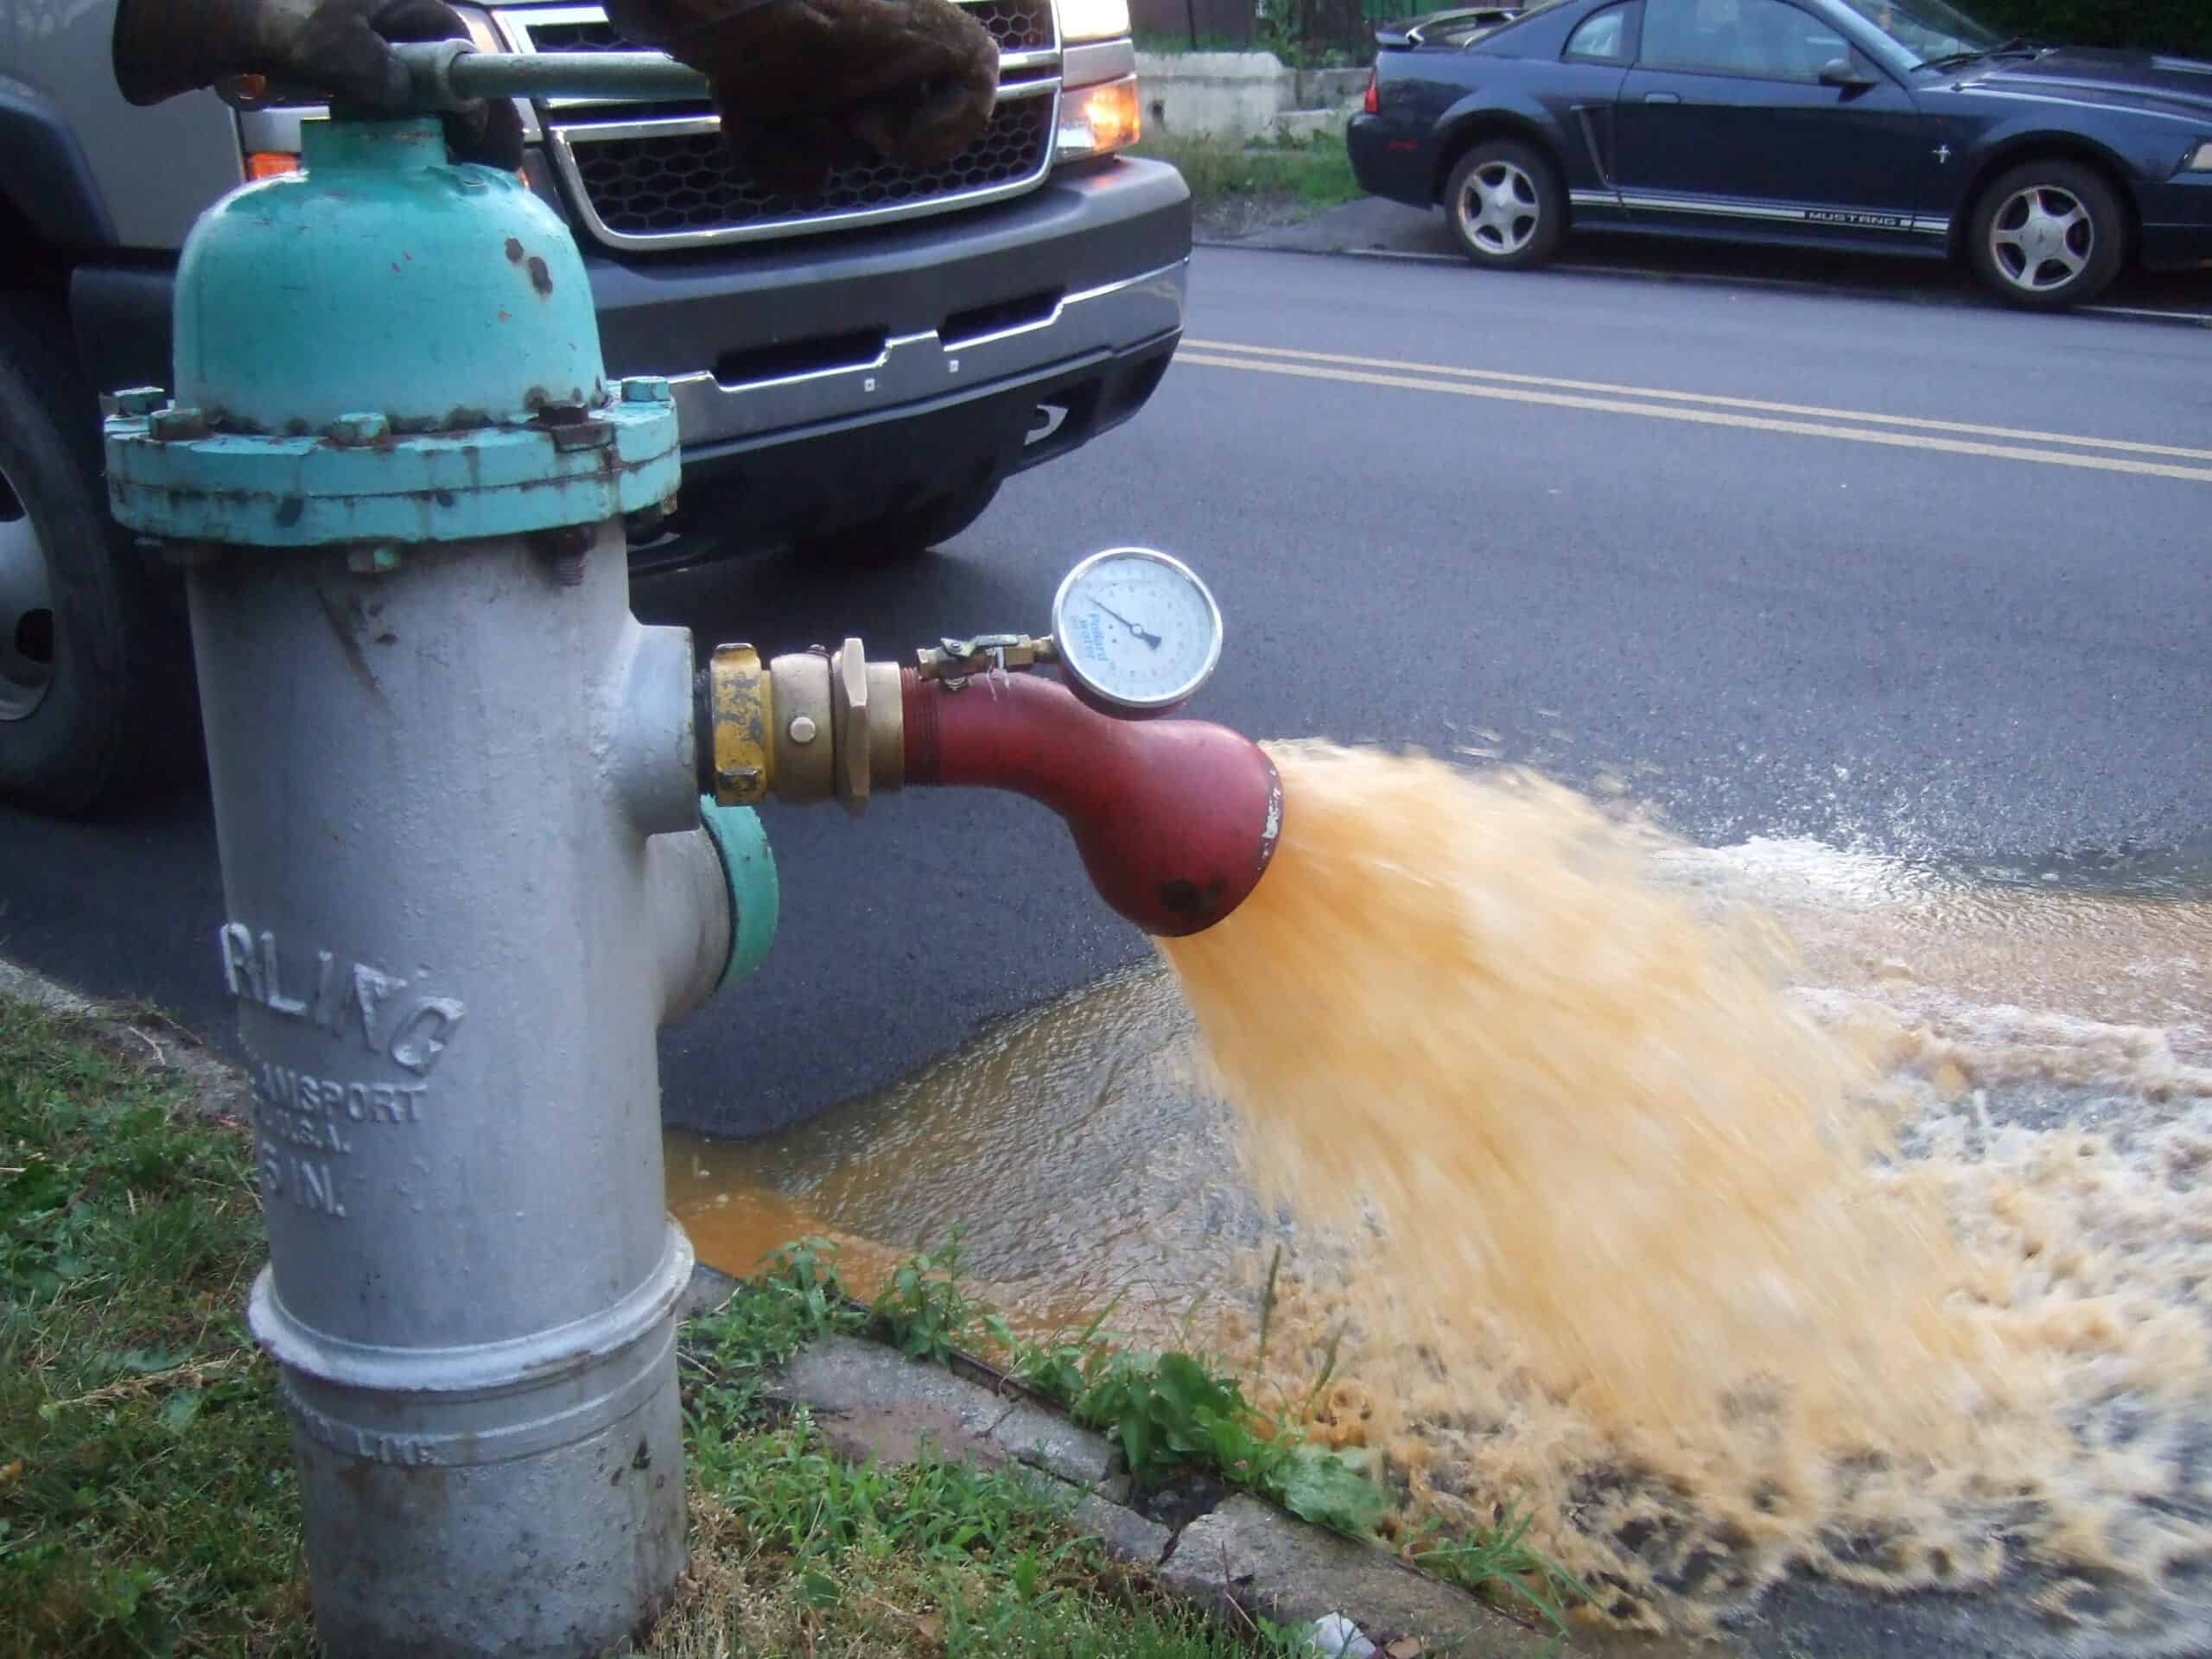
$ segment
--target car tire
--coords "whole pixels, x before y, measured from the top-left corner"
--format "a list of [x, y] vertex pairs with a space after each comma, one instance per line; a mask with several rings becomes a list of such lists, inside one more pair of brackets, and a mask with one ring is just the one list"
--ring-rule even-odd
[[2010, 168], [1987, 186], [1975, 204], [1968, 230], [1968, 254], [1975, 275], [2000, 299], [2025, 309], [2051, 310], [2088, 302], [2110, 286], [2122, 270], [2126, 253], [2127, 219], [2119, 196], [2101, 175], [2083, 164], [2054, 157]]
[[156, 711], [191, 702], [165, 694], [188, 682], [188, 641], [180, 607], [160, 603], [129, 537], [114, 523], [105, 494], [97, 404], [67, 347], [71, 328], [58, 307], [20, 296], [0, 296], [0, 798], [49, 813], [73, 816], [118, 803], [168, 766], [154, 766], [165, 724]]
[[1557, 171], [1548, 157], [1529, 144], [1511, 140], [1496, 140], [1477, 144], [1455, 166], [1447, 181], [1443, 205], [1453, 233], [1469, 260], [1478, 267], [1497, 270], [1525, 269], [1546, 262], [1556, 250], [1566, 231], [1567, 200]]
[[1002, 480], [995, 478], [959, 493], [938, 499], [921, 506], [890, 514], [831, 536], [807, 539], [799, 544], [802, 553], [848, 564], [878, 564], [900, 563], [918, 558], [968, 529], [992, 505]]

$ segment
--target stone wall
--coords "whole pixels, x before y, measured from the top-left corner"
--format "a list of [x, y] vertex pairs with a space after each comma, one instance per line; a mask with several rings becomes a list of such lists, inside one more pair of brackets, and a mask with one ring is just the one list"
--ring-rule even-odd
[[1244, 143], [1290, 134], [1303, 137], [1321, 127], [1338, 130], [1363, 97], [1370, 73], [1366, 69], [1294, 70], [1268, 52], [1200, 52], [1184, 54], [1138, 54], [1137, 67], [1147, 130], [1175, 137], [1209, 137]]

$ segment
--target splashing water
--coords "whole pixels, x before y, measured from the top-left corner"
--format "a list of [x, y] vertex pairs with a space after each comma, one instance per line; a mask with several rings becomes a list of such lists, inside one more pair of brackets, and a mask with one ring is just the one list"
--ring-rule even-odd
[[[2212, 907], [2164, 881], [2164, 894], [1998, 882], [1797, 842], [1690, 848], [1539, 782], [1374, 753], [1278, 748], [1293, 809], [1281, 863], [1244, 911], [1152, 967], [1009, 1020], [880, 1096], [761, 1142], [671, 1136], [671, 1200], [709, 1261], [748, 1272], [762, 1249], [810, 1230], [842, 1236], [857, 1281], [965, 1227], [973, 1289], [1033, 1334], [1084, 1323], [1111, 1300], [1116, 1331], [1139, 1345], [1211, 1345], [1333, 1443], [1378, 1447], [1411, 1526], [1490, 1522], [1502, 1502], [1529, 1507], [1539, 1541], [1598, 1593], [1597, 1617], [1643, 1630], [1735, 1627], [1762, 1653], [2212, 1651], [2212, 1371], [2206, 1357], [2212, 1230], [2201, 1185], [2212, 1164]], [[1862, 1590], [1998, 1590], [1872, 1605], [1798, 1580], [1794, 1567]], [[1292, 1263], [1263, 1296], [1277, 1237]]]
[[2127, 1116], [2088, 1130], [2041, 1096], [1996, 1109], [1976, 1077], [2067, 1084], [2019, 1057], [2067, 1046], [2047, 1016], [2017, 1014], [2004, 1031], [1948, 1032], [1790, 989], [1795, 957], [1774, 924], [1681, 875], [1686, 851], [1541, 779], [1303, 743], [1274, 747], [1287, 795], [1285, 836], [1268, 878], [1242, 909], [1209, 933], [1163, 944], [1238, 1122], [1252, 1179], [1299, 1221], [1299, 1271], [1276, 1286], [1262, 1367], [1291, 1401], [1336, 1362], [1310, 1416], [1332, 1440], [1378, 1446], [1413, 1517], [1486, 1522], [1503, 1499], [1532, 1505], [1537, 1540], [1597, 1592], [1597, 1615], [1642, 1629], [1710, 1625], [1799, 1567], [1878, 1589], [2014, 1586], [2052, 1619], [2084, 1619], [2170, 1645], [2172, 1608], [2212, 1609], [2212, 1466], [2196, 1443], [2212, 1414], [2212, 1353], [2199, 1277], [2212, 1277], [2212, 1219], [2194, 1193], [2212, 1153], [2212, 1077], [2140, 1040], [2126, 1054], [2142, 1092]]

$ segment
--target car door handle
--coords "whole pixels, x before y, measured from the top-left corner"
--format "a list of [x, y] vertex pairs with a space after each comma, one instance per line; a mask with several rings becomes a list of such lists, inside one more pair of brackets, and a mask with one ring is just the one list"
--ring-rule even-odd
[[1643, 101], [1648, 105], [1679, 105], [1681, 101], [1679, 94], [1670, 92], [1647, 92]]

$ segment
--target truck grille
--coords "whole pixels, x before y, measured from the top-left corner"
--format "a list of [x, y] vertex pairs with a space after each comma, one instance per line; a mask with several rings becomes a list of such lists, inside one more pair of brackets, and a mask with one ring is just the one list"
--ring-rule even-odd
[[601, 226], [619, 237], [645, 238], [825, 219], [912, 203], [942, 202], [1033, 177], [1052, 137], [1052, 99], [1033, 95], [1001, 100], [983, 134], [947, 164], [933, 168], [868, 163], [836, 169], [818, 191], [796, 197], [775, 194], [739, 175], [732, 168], [719, 131], [694, 119], [595, 133], [568, 130], [576, 178]]
[[[586, 231], [608, 246], [641, 250], [671, 249], [823, 232], [962, 208], [1024, 193], [1041, 182], [1051, 165], [1057, 125], [1058, 48], [1052, 0], [965, 0], [1000, 45], [1002, 88], [986, 131], [950, 162], [935, 168], [871, 163], [840, 168], [818, 190], [798, 196], [776, 194], [737, 175], [727, 156], [713, 111], [698, 105], [645, 106], [550, 99], [542, 108], [548, 149]], [[496, 14], [507, 41], [518, 51], [540, 53], [638, 49], [611, 25], [599, 5], [517, 7]]]
[[1058, 45], [1051, 0], [969, 0], [972, 9], [999, 45], [1001, 54], [1057, 50]]

